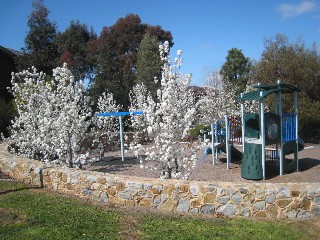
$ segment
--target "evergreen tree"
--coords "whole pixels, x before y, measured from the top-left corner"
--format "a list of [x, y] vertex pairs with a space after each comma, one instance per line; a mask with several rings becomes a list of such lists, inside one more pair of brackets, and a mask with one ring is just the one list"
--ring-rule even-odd
[[23, 56], [19, 62], [19, 68], [22, 69], [30, 68], [31, 66], [35, 66], [38, 70], [51, 75], [53, 69], [55, 65], [55, 61], [57, 57], [57, 49], [54, 43], [54, 40], [56, 36], [56, 27], [55, 23], [51, 22], [48, 18], [49, 11], [44, 5], [42, 0], [35, 0], [32, 4], [33, 10], [28, 20], [28, 24], [29, 30], [25, 39], [25, 48], [21, 49], [25, 52]]
[[68, 67], [72, 72], [76, 80], [84, 80], [84, 78], [89, 77], [92, 72], [93, 68], [92, 64], [88, 61], [87, 56], [87, 43], [92, 40], [96, 38], [96, 34], [92, 31], [90, 32], [85, 24], [82, 24], [78, 21], [71, 21], [70, 25], [63, 33], [59, 33], [55, 41], [58, 49], [59, 57], [60, 55], [59, 63], [62, 64], [65, 62], [68, 63]]
[[[158, 81], [161, 76], [161, 71], [162, 63], [160, 57], [158, 53], [159, 49], [159, 42], [155, 36], [152, 36], [148, 33], [146, 33], [143, 38], [141, 42], [139, 47], [139, 51], [137, 57], [137, 70], [136, 83], [140, 84], [143, 83], [151, 93], [154, 98], [156, 97], [156, 91], [159, 86], [160, 81]], [[158, 79], [156, 84], [155, 79]]]
[[220, 72], [221, 75], [225, 84], [230, 87], [235, 91], [236, 96], [240, 95], [240, 93], [244, 91], [247, 83], [250, 78], [251, 65], [252, 65], [249, 59], [250, 58], [245, 57], [245, 56], [240, 49], [239, 51], [237, 48], [233, 48], [228, 51], [228, 54], [226, 58], [226, 62], [223, 65]]
[[104, 27], [98, 39], [90, 42], [90, 48], [94, 56], [96, 64], [96, 77], [94, 78], [90, 87], [90, 95], [96, 100], [107, 89], [113, 94], [115, 101], [125, 108], [129, 107], [129, 93], [133, 86], [136, 80], [137, 68], [137, 54], [139, 50], [140, 43], [145, 33], [148, 32], [157, 37], [159, 42], [166, 38], [172, 46], [172, 38], [171, 33], [163, 30], [157, 26], [153, 27], [146, 24], [142, 24], [139, 15], [129, 14], [124, 18], [120, 18], [112, 27]]

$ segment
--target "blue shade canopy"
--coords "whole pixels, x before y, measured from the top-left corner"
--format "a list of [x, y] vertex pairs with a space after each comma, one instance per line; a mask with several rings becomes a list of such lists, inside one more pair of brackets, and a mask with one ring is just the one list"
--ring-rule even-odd
[[143, 111], [137, 111], [133, 112], [111, 112], [103, 113], [99, 113], [96, 115], [102, 117], [113, 116], [119, 116], [134, 115], [139, 115], [143, 114]]

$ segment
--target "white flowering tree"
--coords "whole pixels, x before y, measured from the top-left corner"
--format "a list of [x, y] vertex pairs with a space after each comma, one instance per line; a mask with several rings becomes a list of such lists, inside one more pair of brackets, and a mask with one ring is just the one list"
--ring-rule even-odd
[[88, 119], [91, 115], [91, 110], [89, 106], [89, 99], [85, 94], [85, 89], [82, 81], [76, 83], [72, 74], [65, 64], [62, 68], [59, 67], [53, 70], [53, 79], [50, 79], [41, 72], [39, 74], [33, 66], [31, 70], [27, 70], [12, 75], [12, 92], [14, 96], [19, 116], [14, 119], [13, 123], [11, 136], [9, 140], [12, 146], [11, 151], [29, 157], [39, 159], [46, 162], [52, 161], [57, 158], [66, 163], [69, 167], [74, 167], [74, 164], [81, 166], [79, 152], [81, 143], [90, 123]]
[[209, 77], [208, 82], [211, 85], [205, 86], [205, 94], [199, 100], [196, 104], [198, 115], [198, 119], [199, 123], [206, 124], [211, 124], [216, 121], [220, 120], [224, 115], [229, 115], [239, 113], [240, 108], [237, 103], [235, 93], [232, 88], [228, 88], [225, 84], [223, 85], [220, 83], [221, 77], [217, 77], [216, 73], [212, 73]]
[[[141, 111], [146, 113], [148, 109], [152, 110], [156, 108], [156, 104], [146, 86], [142, 83], [135, 85], [129, 95], [130, 102], [131, 104], [129, 110], [130, 112]], [[140, 115], [134, 115], [130, 116], [131, 124], [133, 131], [133, 136], [132, 143], [135, 145], [139, 143], [144, 142], [150, 139], [150, 137], [148, 134], [148, 128], [150, 132], [151, 126], [148, 126], [148, 122], [147, 120], [150, 114], [144, 114]]]
[[[135, 100], [132, 104], [131, 110], [144, 110], [143, 122], [142, 126], [146, 129], [148, 136], [153, 138], [154, 144], [151, 146], [145, 146], [135, 143], [131, 144], [131, 148], [135, 150], [135, 154], [139, 157], [142, 169], [147, 166], [148, 161], [155, 162], [155, 166], [151, 166], [152, 169], [161, 170], [161, 178], [182, 178], [187, 179], [193, 168], [195, 167], [197, 146], [181, 142], [187, 135], [193, 123], [195, 116], [194, 96], [188, 88], [191, 77], [180, 73], [180, 67], [182, 64], [182, 53], [179, 49], [173, 65], [170, 64], [169, 47], [169, 43], [165, 42], [164, 44], [159, 46], [160, 50], [160, 56], [164, 63], [162, 70], [161, 86], [157, 91], [157, 100], [153, 101], [150, 94], [146, 94], [144, 86], [136, 86], [134, 92], [135, 96]], [[140, 118], [133, 118], [134, 125], [142, 124]]]
[[[102, 142], [102, 138], [106, 138], [104, 144], [109, 145], [115, 142], [117, 137], [119, 134], [119, 121], [117, 117], [95, 117], [95, 121], [97, 128], [95, 129], [99, 136], [99, 141]], [[97, 107], [98, 109], [98, 113], [117, 112], [122, 108], [122, 106], [117, 104], [113, 97], [113, 93], [104, 92], [98, 99]]]

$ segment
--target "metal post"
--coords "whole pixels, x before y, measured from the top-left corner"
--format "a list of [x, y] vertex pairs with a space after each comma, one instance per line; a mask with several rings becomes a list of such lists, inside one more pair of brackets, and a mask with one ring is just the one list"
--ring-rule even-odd
[[124, 161], [124, 140], [123, 129], [122, 120], [122, 116], [119, 116], [120, 132], [120, 137], [121, 149], [121, 153], [122, 161]]
[[264, 112], [264, 102], [263, 93], [261, 90], [260, 95], [260, 125], [261, 133], [262, 151], [262, 159], [261, 157], [262, 164], [263, 176], [263, 180], [265, 180], [266, 171], [265, 166], [266, 161], [265, 160], [265, 135]]
[[[216, 121], [215, 124], [215, 140], [218, 144], [219, 141], [218, 130], [218, 121]], [[215, 152], [212, 154], [216, 154], [215, 155], [216, 160], [218, 157], [218, 152], [215, 148]]]
[[230, 138], [230, 128], [229, 124], [228, 117], [229, 116], [225, 115], [225, 128], [226, 128], [225, 132], [226, 136], [225, 141], [226, 146], [227, 162], [227, 168], [228, 170], [230, 165], [231, 159], [231, 154], [229, 142]]
[[[244, 116], [245, 112], [244, 114], [244, 103], [245, 102], [241, 101], [241, 118], [242, 134], [242, 141], [243, 147], [242, 145], [243, 151], [244, 154], [244, 146], [245, 138], [244, 133], [245, 135], [245, 129]], [[243, 95], [243, 94], [242, 92], [241, 95], [241, 99]]]
[[212, 144], [211, 142], [212, 148], [212, 164], [215, 165], [215, 147], [214, 142], [215, 144], [214, 133], [214, 124], [211, 124], [211, 138]]
[[[280, 117], [280, 135], [280, 176], [284, 175], [283, 174], [283, 168], [284, 158], [283, 151], [284, 153], [283, 144], [284, 146], [283, 137], [283, 120], [282, 103], [282, 95], [280, 90], [278, 93], [278, 99], [279, 113], [278, 113]], [[276, 82], [279, 84], [281, 84], [281, 81], [279, 80]]]
[[299, 148], [299, 144], [298, 127], [298, 92], [296, 91], [294, 91], [294, 107], [296, 122], [295, 121], [296, 125], [295, 127], [296, 129], [296, 151], [294, 155], [295, 155], [294, 158], [296, 158], [297, 163], [296, 170], [299, 171], [299, 159], [298, 154]]

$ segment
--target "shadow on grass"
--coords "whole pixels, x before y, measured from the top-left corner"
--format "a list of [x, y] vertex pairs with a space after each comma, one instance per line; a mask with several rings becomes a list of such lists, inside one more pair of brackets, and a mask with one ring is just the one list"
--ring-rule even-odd
[[[4, 195], [9, 193], [23, 191], [23, 190], [36, 189], [42, 189], [42, 187], [40, 186], [21, 186], [17, 187], [14, 187], [10, 189], [1, 190], [0, 188], [0, 195]], [[5, 181], [9, 183], [15, 182], [13, 181]]]

